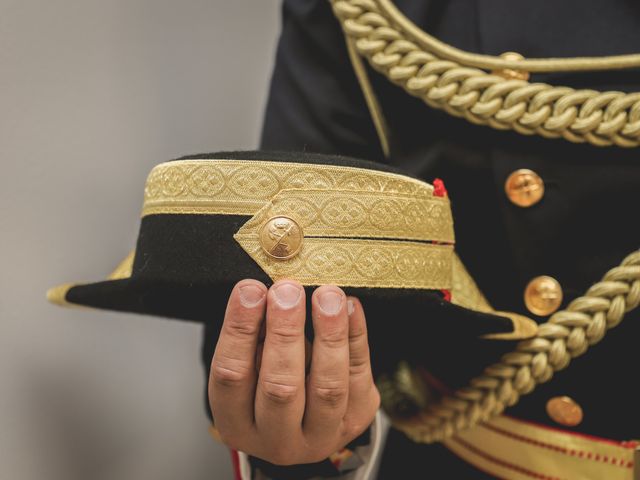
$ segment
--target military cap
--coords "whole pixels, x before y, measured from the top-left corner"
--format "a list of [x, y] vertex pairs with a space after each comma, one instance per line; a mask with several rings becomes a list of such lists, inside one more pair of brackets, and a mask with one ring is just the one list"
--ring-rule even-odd
[[[139, 232], [135, 250], [103, 281], [67, 284], [50, 289], [47, 296], [54, 303], [123, 311], [221, 325], [228, 294], [235, 283], [244, 278], [254, 278], [268, 285], [283, 277], [300, 281], [307, 290], [322, 284], [335, 284], [362, 300], [368, 319], [375, 371], [391, 371], [400, 360], [424, 363], [435, 358], [446, 369], [454, 370], [463, 383], [496, 355], [496, 348], [482, 349], [491, 336], [521, 337], [531, 324], [516, 317], [495, 314], [472, 298], [479, 296], [454, 253], [455, 240], [449, 199], [441, 182], [436, 181], [436, 187], [382, 164], [344, 157], [303, 153], [225, 152], [184, 157], [155, 166], [146, 180]], [[452, 358], [462, 350], [472, 361], [463, 365]], [[436, 372], [450, 377], [450, 371]]]

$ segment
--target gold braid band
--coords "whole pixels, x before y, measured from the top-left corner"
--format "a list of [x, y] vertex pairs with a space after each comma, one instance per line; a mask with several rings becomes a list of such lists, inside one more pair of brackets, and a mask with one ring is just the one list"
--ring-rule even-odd
[[553, 314], [547, 322], [539, 326], [537, 334], [533, 338], [520, 342], [514, 351], [504, 355], [500, 362], [486, 368], [482, 375], [471, 380], [470, 385], [447, 396], [410, 419], [393, 419], [394, 425], [416, 442], [429, 443], [445, 440], [457, 432], [466, 429], [500, 414], [504, 409], [517, 403], [520, 397], [533, 391], [537, 384], [548, 382], [555, 372], [566, 368], [572, 359], [585, 353], [589, 347], [601, 341], [608, 330], [618, 325], [627, 313], [640, 305], [640, 249], [626, 257], [620, 265], [608, 271], [600, 282], [593, 285], [584, 295], [571, 302], [566, 309]]
[[513, 61], [463, 52], [441, 42], [418, 29], [387, 0], [331, 0], [334, 11], [345, 33], [353, 42], [358, 53], [368, 59], [371, 66], [405, 89], [409, 93], [422, 99], [429, 105], [474, 123], [504, 130], [512, 129], [526, 135], [538, 134], [549, 139], [561, 137], [576, 143], [586, 142], [599, 146], [635, 147], [640, 145], [640, 93], [626, 93], [615, 91], [576, 90], [572, 88], [505, 78], [482, 69], [503, 68], [532, 71], [577, 71], [629, 68], [640, 66], [640, 54], [597, 58], [545, 59]]

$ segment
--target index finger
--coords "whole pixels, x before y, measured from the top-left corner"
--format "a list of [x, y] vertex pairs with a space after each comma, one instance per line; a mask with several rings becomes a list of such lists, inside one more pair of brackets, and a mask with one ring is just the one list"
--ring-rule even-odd
[[[209, 396], [213, 414], [220, 431], [244, 432], [253, 425], [253, 411], [256, 376], [255, 361], [258, 336], [265, 309], [266, 285], [254, 280], [243, 280], [236, 285], [230, 295], [223, 324], [212, 361], [209, 385]], [[223, 411], [221, 415], [216, 414]]]

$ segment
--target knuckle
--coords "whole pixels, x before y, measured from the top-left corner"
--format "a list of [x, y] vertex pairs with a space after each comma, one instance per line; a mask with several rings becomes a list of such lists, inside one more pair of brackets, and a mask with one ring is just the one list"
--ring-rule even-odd
[[300, 391], [300, 387], [290, 383], [285, 383], [268, 380], [262, 380], [261, 387], [263, 393], [268, 400], [279, 405], [288, 405], [295, 401]]
[[257, 336], [259, 331], [259, 326], [258, 322], [251, 322], [241, 316], [234, 316], [227, 317], [225, 324], [226, 333], [235, 338], [243, 339], [246, 338], [252, 338]]
[[297, 342], [302, 338], [303, 332], [301, 328], [296, 325], [286, 324], [280, 324], [282, 325], [273, 326], [267, 331], [267, 335], [270, 335], [272, 341], [280, 345], [289, 345]]
[[312, 386], [312, 394], [322, 402], [331, 406], [337, 406], [347, 398], [348, 391], [346, 386], [341, 382], [333, 384], [316, 385]]
[[239, 365], [241, 364], [232, 365], [228, 362], [225, 363], [221, 362], [215, 362], [212, 364], [211, 375], [212, 380], [215, 385], [226, 387], [234, 387], [243, 383], [249, 379], [250, 372], [248, 367]]
[[370, 375], [370, 370], [369, 363], [367, 358], [351, 358], [349, 366], [349, 375], [352, 377], [362, 377]]
[[348, 338], [347, 334], [347, 330], [344, 328], [338, 328], [325, 331], [320, 333], [319, 337], [319, 341], [324, 345], [329, 348], [341, 348], [347, 345]]
[[350, 334], [350, 343], [358, 345], [363, 342], [367, 342], [368, 338], [367, 331], [365, 326], [358, 326], [352, 327]]

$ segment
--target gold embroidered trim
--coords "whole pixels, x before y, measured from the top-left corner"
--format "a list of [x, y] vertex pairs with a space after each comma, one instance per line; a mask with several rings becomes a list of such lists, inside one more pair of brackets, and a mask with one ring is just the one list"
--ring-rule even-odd
[[349, 287], [405, 288], [422, 289], [448, 289], [451, 284], [451, 264], [452, 246], [407, 242], [334, 238], [305, 238], [300, 253], [291, 259], [280, 261], [269, 257], [261, 247], [257, 232], [245, 232], [241, 229], [234, 237], [243, 248], [274, 281], [284, 278], [294, 278], [304, 285], [336, 284]]
[[530, 480], [532, 478], [561, 479], [592, 478], [612, 480], [634, 480], [634, 465], [637, 446], [632, 442], [619, 443], [575, 434], [537, 425], [501, 415], [461, 433], [445, 441], [444, 445], [455, 454], [476, 467], [498, 478]]
[[453, 281], [451, 293], [451, 302], [462, 307], [483, 312], [493, 312], [494, 310], [456, 253], [453, 259], [452, 265], [453, 273]]
[[[409, 93], [422, 99], [431, 107], [441, 109], [454, 116], [462, 117], [473, 123], [503, 130], [511, 129], [526, 135], [536, 134], [549, 138], [562, 138], [575, 143], [587, 142], [599, 146], [635, 147], [640, 145], [640, 93], [628, 93], [613, 91], [576, 90], [572, 88], [518, 80], [509, 80], [481, 69], [506, 69], [537, 71], [559, 67], [560, 59], [523, 60], [513, 61], [490, 57], [482, 58], [454, 49], [423, 32], [398, 11], [389, 0], [330, 0], [345, 33], [354, 44], [359, 54], [365, 57], [373, 67]], [[569, 69], [625, 68], [639, 64], [640, 56], [632, 55], [625, 58], [613, 57], [606, 59], [562, 59]]]
[[135, 257], [135, 250], [132, 250], [116, 267], [112, 272], [107, 278], [109, 280], [114, 280], [123, 279], [131, 277], [134, 259]]
[[452, 216], [448, 199], [440, 197], [420, 197], [396, 193], [355, 191], [347, 190], [295, 190], [281, 190], [267, 205], [242, 227], [238, 233], [257, 232], [267, 219], [276, 216], [290, 216], [303, 228], [305, 239], [310, 237], [375, 238], [444, 242], [453, 243], [454, 237]]
[[[294, 278], [304, 285], [337, 284], [344, 286], [359, 287], [440, 289], [451, 288], [451, 265], [452, 245], [437, 245], [404, 240], [425, 240], [453, 241], [453, 228], [448, 200], [437, 197], [422, 198], [398, 193], [334, 190], [294, 190], [280, 192], [238, 230], [234, 237], [242, 247], [274, 281], [283, 278]], [[260, 242], [260, 232], [265, 222], [278, 215], [285, 215], [294, 219], [304, 231], [304, 238], [300, 252], [293, 258], [282, 260], [274, 259], [265, 253]]]
[[69, 289], [76, 285], [73, 283], [66, 283], [64, 284], [58, 285], [48, 289], [46, 295], [47, 301], [53, 304], [61, 306], [76, 306], [66, 300], [66, 295]]
[[142, 216], [154, 214], [227, 214], [252, 215], [282, 189], [336, 189], [398, 193], [420, 197], [432, 196], [433, 188], [424, 182], [397, 174], [352, 167], [283, 162], [213, 159], [209, 160], [183, 160], [164, 163], [153, 168], [146, 183]]
[[536, 322], [528, 317], [511, 312], [503, 311], [496, 311], [490, 304], [475, 282], [458, 256], [454, 253], [452, 264], [452, 277], [451, 302], [455, 304], [469, 309], [499, 316], [506, 317], [511, 320], [513, 328], [512, 332], [502, 333], [497, 333], [484, 335], [483, 338], [494, 340], [523, 340], [533, 337], [537, 332], [538, 327]]

